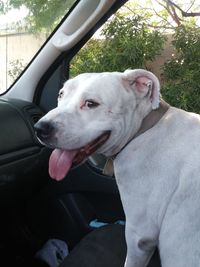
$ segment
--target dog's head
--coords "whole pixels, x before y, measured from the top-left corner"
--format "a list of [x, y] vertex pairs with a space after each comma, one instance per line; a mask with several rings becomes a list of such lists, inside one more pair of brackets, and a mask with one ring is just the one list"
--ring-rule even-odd
[[59, 180], [64, 177], [73, 163], [79, 163], [95, 151], [110, 156], [118, 152], [134, 135], [138, 130], [144, 117], [153, 109], [156, 109], [159, 105], [159, 93], [160, 87], [158, 79], [150, 72], [140, 69], [134, 70], [127, 70], [123, 73], [116, 72], [110, 73], [89, 73], [81, 74], [74, 78], [67, 81], [59, 92], [58, 101], [58, 106], [45, 115], [35, 126], [37, 135], [41, 142], [47, 146], [55, 149], [50, 158], [50, 163], [49, 167], [50, 175]]

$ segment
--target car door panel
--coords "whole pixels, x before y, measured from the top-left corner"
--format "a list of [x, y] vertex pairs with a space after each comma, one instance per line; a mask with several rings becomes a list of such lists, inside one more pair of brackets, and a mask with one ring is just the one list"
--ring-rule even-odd
[[41, 167], [48, 158], [49, 154], [49, 150], [46, 148], [40, 145], [35, 136], [33, 125], [43, 114], [39, 108], [33, 104], [28, 102], [14, 99], [6, 99], [0, 98], [0, 123], [1, 127], [0, 136], [0, 201], [1, 199], [0, 205], [6, 206], [10, 204], [11, 202], [14, 203], [19, 195], [21, 199], [26, 196], [31, 192], [33, 192], [36, 182], [41, 184], [43, 169]]

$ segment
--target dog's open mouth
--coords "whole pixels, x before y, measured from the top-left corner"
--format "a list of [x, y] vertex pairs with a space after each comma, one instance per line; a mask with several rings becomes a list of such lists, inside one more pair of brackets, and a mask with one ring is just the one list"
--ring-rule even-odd
[[107, 131], [93, 141], [88, 144], [80, 149], [70, 150], [55, 149], [52, 153], [49, 160], [49, 175], [54, 179], [59, 181], [63, 179], [66, 176], [72, 165], [77, 165], [79, 164], [87, 158], [105, 143], [108, 139], [110, 135], [110, 131]]

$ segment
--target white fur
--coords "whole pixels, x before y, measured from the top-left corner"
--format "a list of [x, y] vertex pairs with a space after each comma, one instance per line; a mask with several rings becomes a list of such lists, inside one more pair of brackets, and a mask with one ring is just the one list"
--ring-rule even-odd
[[[126, 238], [128, 250], [125, 267], [145, 267], [157, 244], [161, 257], [162, 267], [198, 267], [200, 263], [200, 116], [171, 107], [155, 126], [131, 141], [117, 156], [114, 163], [115, 174], [126, 216]], [[128, 70], [124, 73], [114, 73], [82, 74], [66, 82], [63, 88], [64, 94], [59, 101], [57, 108], [47, 114], [42, 120], [53, 121], [57, 127], [57, 131], [51, 145], [63, 148], [70, 149], [81, 147], [94, 139], [106, 130], [111, 130], [111, 136], [99, 151], [105, 155], [110, 156], [120, 151], [129, 140], [131, 140], [140, 127], [143, 118], [153, 109], [157, 108], [159, 104], [159, 83], [157, 78], [151, 73], [144, 70]], [[139, 77], [145, 77], [153, 82], [153, 86], [147, 81], [140, 92], [134, 82]], [[83, 105], [87, 99], [93, 99], [100, 104], [97, 108], [89, 109]], [[155, 92], [148, 92], [149, 88]]]
[[[194, 267], [199, 266], [200, 260], [200, 217], [199, 213], [200, 205], [200, 166], [199, 162], [200, 154], [200, 144], [199, 140], [200, 132], [200, 116], [193, 114], [171, 107], [160, 121], [151, 129], [139, 136], [128, 145], [118, 156], [115, 161], [115, 173], [120, 193], [126, 216], [126, 232], [128, 248], [126, 267], [133, 267], [145, 266], [154, 249], [153, 245], [159, 245], [160, 254], [163, 267]], [[147, 252], [138, 249], [138, 244], [141, 240], [146, 240]]]

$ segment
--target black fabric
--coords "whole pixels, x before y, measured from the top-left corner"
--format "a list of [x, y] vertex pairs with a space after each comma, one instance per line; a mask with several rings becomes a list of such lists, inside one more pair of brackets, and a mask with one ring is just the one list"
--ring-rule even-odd
[[[124, 265], [126, 254], [126, 244], [124, 234], [124, 227], [120, 225], [114, 224], [110, 224], [95, 230], [90, 233], [80, 241], [80, 242], [70, 253], [59, 267], [123, 267]], [[148, 267], [160, 267], [159, 257], [157, 251], [153, 257]]]
[[108, 225], [97, 229], [90, 233], [84, 238], [80, 242], [70, 253], [61, 265], [60, 267], [102, 267], [123, 266], [125, 259], [126, 252], [126, 248], [124, 236], [124, 227], [117, 225]]

